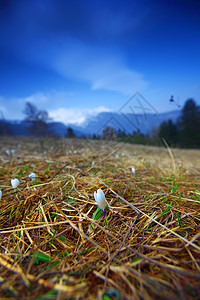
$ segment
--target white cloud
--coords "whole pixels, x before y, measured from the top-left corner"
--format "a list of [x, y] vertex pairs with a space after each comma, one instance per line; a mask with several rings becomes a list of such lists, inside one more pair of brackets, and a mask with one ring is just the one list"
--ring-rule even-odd
[[3, 103], [4, 98], [0, 96], [0, 119], [3, 118], [4, 118], [4, 116], [7, 112], [7, 110], [5, 106], [6, 105], [2, 105], [1, 102]]
[[89, 83], [92, 89], [103, 89], [122, 93], [128, 95], [134, 90], [144, 91], [148, 86], [148, 82], [144, 78], [143, 74], [128, 67], [123, 59], [123, 55], [118, 51], [113, 52], [112, 49], [100, 49], [94, 46], [88, 45], [84, 45], [80, 42], [76, 40], [68, 40], [68, 42], [64, 44], [56, 51], [57, 55], [53, 57], [49, 63], [55, 71], [67, 77], [75, 79], [83, 80]]
[[71, 123], [69, 124], [83, 125], [83, 124], [88, 116], [94, 116], [101, 112], [111, 111], [107, 108], [103, 107], [98, 107], [96, 108], [91, 109], [71, 108], [59, 108], [55, 110], [49, 112], [49, 116], [55, 121], [63, 122], [63, 123], [67, 124]]
[[46, 94], [39, 92], [34, 94], [33, 94], [26, 97], [21, 97], [17, 98], [13, 97], [6, 97], [0, 96], [0, 109], [3, 113], [5, 118], [9, 120], [17, 120], [24, 119], [25, 117], [24, 111], [26, 103], [30, 102], [36, 106], [39, 110], [46, 110], [50, 102], [50, 94]]
[[5, 118], [11, 120], [18, 120], [26, 118], [23, 112], [25, 107], [26, 102], [28, 101], [34, 104], [40, 110], [47, 110], [50, 116], [54, 121], [58, 121], [67, 124], [71, 123], [72, 124], [82, 125], [88, 116], [94, 116], [101, 112], [111, 111], [109, 109], [103, 106], [99, 106], [95, 108], [89, 108], [71, 107], [70, 103], [74, 100], [70, 99], [71, 95], [73, 98], [73, 93], [69, 92], [61, 91], [54, 91], [51, 93], [46, 94], [40, 93], [33, 94], [27, 97], [21, 98], [8, 98], [0, 96], [0, 119], [1, 117], [1, 111]]
[[23, 103], [30, 102], [35, 105], [38, 106], [38, 105], [42, 106], [40, 105], [45, 105], [47, 104], [49, 100], [49, 96], [48, 94], [44, 94], [44, 93], [39, 92], [34, 94], [33, 94], [25, 98], [21, 99], [21, 100]]
[[111, 73], [103, 78], [97, 78], [93, 81], [92, 88], [95, 89], [106, 89], [108, 90], [121, 92], [124, 94], [128, 94], [134, 90], [140, 90], [140, 91], [145, 89], [148, 83], [144, 81], [142, 74], [129, 70], [125, 68], [121, 67], [122, 68], [119, 68], [117, 73]]
[[30, 102], [36, 106], [38, 110], [45, 110], [49, 112], [49, 111], [57, 108], [58, 107], [62, 107], [63, 103], [65, 103], [69, 104], [67, 101], [69, 97], [74, 95], [70, 92], [62, 91], [55, 91], [55, 90], [48, 93], [44, 93], [40, 92], [24, 97], [15, 98], [13, 97], [9, 98], [9, 97], [0, 96], [0, 119], [3, 112], [5, 119], [12, 120], [21, 120], [25, 118], [26, 117], [24, 113], [25, 106], [27, 102]]

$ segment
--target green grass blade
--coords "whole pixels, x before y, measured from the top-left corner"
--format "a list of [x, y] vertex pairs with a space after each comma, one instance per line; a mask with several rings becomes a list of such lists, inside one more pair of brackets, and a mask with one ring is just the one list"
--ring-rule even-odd
[[170, 209], [172, 205], [172, 200], [169, 205], [163, 212], [164, 213], [162, 213], [158, 216], [160, 217], [166, 214]]
[[33, 257], [36, 264], [37, 264], [41, 261], [44, 262], [48, 262], [52, 259], [47, 255], [45, 254], [40, 252], [36, 253], [32, 252], [33, 253], [30, 253], [29, 257], [31, 258]]

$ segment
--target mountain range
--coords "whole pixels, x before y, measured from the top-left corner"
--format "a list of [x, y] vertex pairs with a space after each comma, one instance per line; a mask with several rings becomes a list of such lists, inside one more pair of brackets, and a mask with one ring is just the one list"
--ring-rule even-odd
[[[127, 133], [132, 133], [139, 130], [145, 134], [151, 132], [153, 128], [159, 127], [162, 122], [170, 119], [175, 123], [180, 115], [180, 110], [170, 111], [170, 112], [150, 114], [130, 114], [132, 113], [125, 114], [113, 112], [102, 112], [95, 116], [90, 116], [86, 119], [82, 125], [68, 124], [64, 124], [60, 122], [50, 122], [51, 127], [57, 136], [65, 136], [69, 127], [73, 129], [74, 134], [78, 137], [92, 135], [100, 135], [105, 127], [108, 126], [113, 128], [117, 131], [121, 131]], [[28, 123], [25, 121], [4, 121], [0, 120], [1, 133], [4, 125], [4, 131], [6, 130], [8, 135], [21, 136], [27, 135], [27, 129]]]

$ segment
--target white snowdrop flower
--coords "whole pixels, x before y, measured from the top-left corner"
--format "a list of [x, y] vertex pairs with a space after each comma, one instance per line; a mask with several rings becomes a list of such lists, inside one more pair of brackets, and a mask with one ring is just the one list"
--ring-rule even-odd
[[100, 189], [98, 189], [97, 192], [95, 190], [94, 195], [95, 201], [96, 201], [98, 205], [101, 209], [103, 212], [105, 218], [106, 212], [106, 207], [107, 201], [106, 201], [104, 192]]
[[15, 149], [11, 149], [10, 152], [10, 153], [14, 154], [15, 153]]
[[66, 153], [67, 156], [69, 154], [67, 150]]
[[8, 156], [10, 154], [10, 150], [8, 149], [6, 149], [5, 152]]
[[78, 153], [76, 152], [78, 151], [74, 150], [74, 154]]
[[18, 148], [21, 148], [21, 144], [18, 144]]
[[28, 177], [31, 178], [35, 178], [36, 176], [37, 175], [33, 172], [29, 174]]
[[117, 153], [116, 158], [119, 158], [119, 155]]
[[28, 177], [32, 179], [32, 181], [35, 181], [36, 177], [36, 174], [33, 172], [29, 174]]
[[92, 161], [92, 166], [96, 165], [95, 164], [95, 161]]
[[2, 197], [2, 191], [0, 189], [0, 201]]
[[69, 153], [71, 153], [71, 150], [69, 150]]
[[53, 150], [55, 148], [53, 146], [49, 149]]
[[125, 156], [124, 152], [123, 154], [122, 152], [122, 156]]
[[74, 146], [71, 146], [71, 149], [74, 149]]
[[15, 179], [11, 179], [11, 184], [13, 188], [17, 188], [20, 182], [19, 181], [16, 177]]
[[42, 153], [46, 154], [48, 152], [46, 150]]
[[134, 167], [131, 168], [133, 169], [131, 169], [133, 174], [135, 174], [135, 172], [136, 172]]

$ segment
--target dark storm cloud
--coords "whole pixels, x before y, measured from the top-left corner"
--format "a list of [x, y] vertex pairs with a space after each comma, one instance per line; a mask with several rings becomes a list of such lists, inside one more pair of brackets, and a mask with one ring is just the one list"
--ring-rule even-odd
[[[104, 72], [110, 75], [114, 70], [126, 75], [123, 81], [123, 92], [132, 80], [138, 78], [138, 87], [147, 85], [142, 79], [141, 75], [128, 69], [121, 58], [121, 49], [123, 45], [122, 41], [126, 35], [138, 29], [148, 13], [148, 9], [137, 3], [133, 5], [131, 1], [127, 1], [120, 3], [113, 1], [82, 1], [78, 0], [70, 1], [40, 0], [30, 1], [21, 0], [19, 1], [9, 1], [9, 5], [5, 6], [1, 6], [1, 15], [0, 28], [2, 39], [1, 48], [4, 53], [9, 53], [13, 56], [15, 60], [19, 59], [23, 63], [31, 63], [46, 67], [58, 73], [68, 77], [77, 78], [92, 82], [92, 87], [100, 87], [104, 86], [108, 87], [107, 80], [102, 80]], [[109, 76], [109, 85], [111, 82], [111, 90], [117, 86]]]
[[78, 0], [70, 1], [40, 0], [30, 1], [20, 0], [18, 1], [10, 1], [1, 3], [0, 12], [0, 32], [6, 40], [22, 42], [23, 39], [31, 40], [35, 37], [47, 39], [52, 35], [57, 37], [62, 36], [73, 36], [80, 39], [96, 41], [98, 42], [111, 40], [109, 42], [122, 39], [140, 27], [142, 19], [148, 14], [149, 7], [139, 2], [132, 3], [131, 1], [118, 2], [114, 1], [84, 1]]
[[85, 45], [92, 44], [100, 47], [106, 45], [115, 49], [121, 49], [127, 53], [135, 52], [136, 47], [140, 43], [141, 47], [146, 47], [146, 44], [159, 45], [166, 47], [171, 44], [165, 45], [165, 40], [169, 39], [171, 43], [187, 40], [192, 27], [200, 28], [200, 20], [199, 16], [200, 8], [200, 1], [172, 0], [163, 1], [153, 0], [133, 1], [129, 0], [119, 1], [108, 1], [104, 0], [100, 1], [89, 0], [85, 1], [79, 0], [68, 1], [62, 0], [17, 0], [6, 0], [0, 2], [0, 32], [1, 40], [0, 47], [1, 51], [10, 53], [23, 60], [25, 58], [36, 60], [38, 55], [49, 55], [55, 51], [54, 46], [58, 47], [62, 47], [64, 39], [75, 39], [83, 42]]
[[165, 90], [165, 99], [176, 90], [187, 86], [187, 94], [191, 95], [189, 86], [197, 86], [193, 89], [196, 96], [199, 86], [199, 60], [200, 44], [199, 40], [200, 20], [199, 16], [200, 8], [200, 1], [172, 0], [109, 0], [15, 0], [0, 0], [0, 75], [1, 79], [0, 84], [1, 95], [11, 97], [22, 97], [26, 100], [29, 95], [47, 93], [50, 100], [48, 92], [53, 89], [80, 90], [81, 95], [83, 86], [88, 93], [95, 90], [107, 92], [110, 100], [111, 91], [115, 103], [115, 93], [126, 95], [130, 94], [133, 90], [147, 91], [151, 89], [149, 93], [154, 95], [154, 91], [159, 91], [156, 97], [158, 102]]

